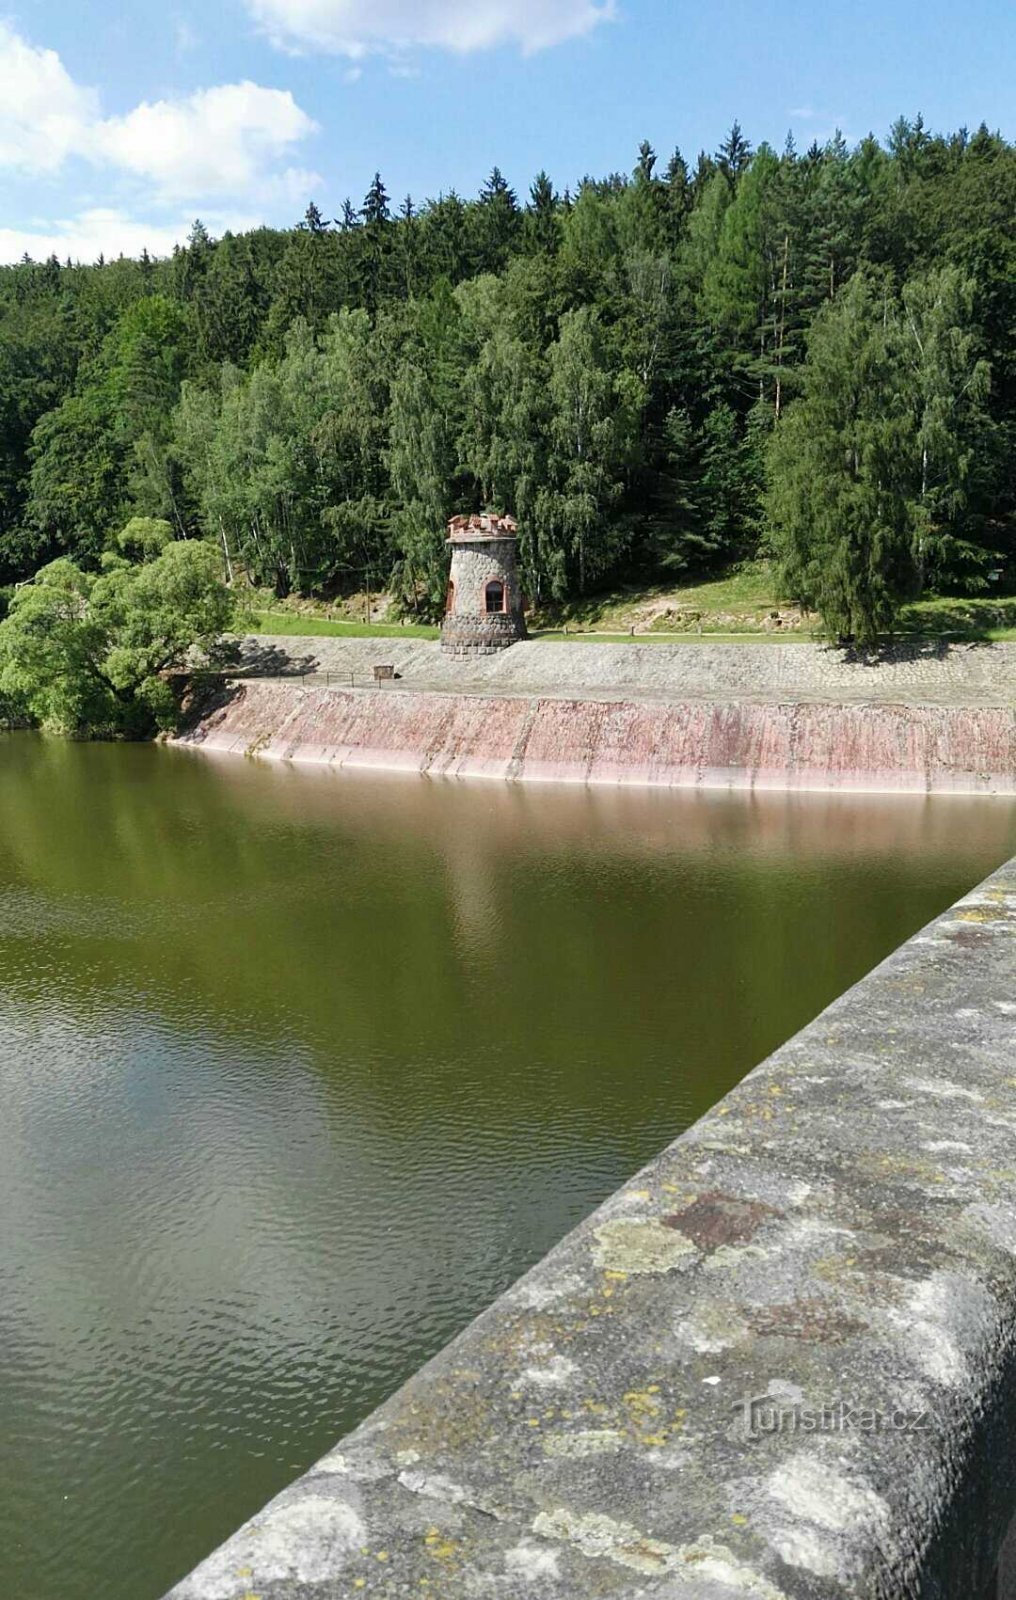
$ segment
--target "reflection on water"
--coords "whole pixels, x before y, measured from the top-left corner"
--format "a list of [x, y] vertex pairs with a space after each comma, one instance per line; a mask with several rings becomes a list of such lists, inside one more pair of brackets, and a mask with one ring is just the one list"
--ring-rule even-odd
[[150, 747], [75, 746], [19, 735], [0, 742], [0, 1595], [37, 1600], [150, 1600], [355, 1422], [596, 1203], [780, 1041], [1011, 851], [1016, 829], [1008, 802], [798, 796], [793, 798], [531, 789], [267, 768]]

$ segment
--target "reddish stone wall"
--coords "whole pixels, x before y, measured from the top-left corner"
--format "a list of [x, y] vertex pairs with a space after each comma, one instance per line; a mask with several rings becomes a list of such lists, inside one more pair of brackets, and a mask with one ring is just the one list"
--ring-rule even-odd
[[180, 742], [210, 750], [336, 765], [468, 777], [661, 786], [1016, 794], [1016, 709], [1005, 707], [952, 707], [877, 705], [627, 702], [458, 695], [382, 688], [359, 690], [308, 688], [280, 681], [238, 681], [182, 736]]

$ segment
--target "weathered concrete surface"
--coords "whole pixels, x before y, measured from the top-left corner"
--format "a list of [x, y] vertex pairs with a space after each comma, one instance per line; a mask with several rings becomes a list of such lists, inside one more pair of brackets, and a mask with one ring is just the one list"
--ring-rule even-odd
[[274, 638], [260, 636], [243, 641], [246, 658], [255, 672], [309, 670], [367, 681], [376, 662], [392, 662], [407, 687], [469, 693], [503, 693], [579, 699], [745, 700], [751, 702], [825, 702], [882, 701], [897, 703], [1012, 705], [1016, 699], [1016, 644], [904, 644], [875, 661], [851, 659], [841, 650], [816, 644], [633, 643], [618, 644], [542, 641], [522, 642], [492, 658], [465, 662], [444, 657], [437, 642], [408, 639]]
[[1016, 1499], [1016, 870], [1013, 862], [915, 938], [778, 1052], [578, 1229], [351, 1436], [173, 1591], [173, 1600], [330, 1600], [427, 1595], [453, 1600], [977, 1600], [986, 1592]]
[[682, 703], [453, 694], [388, 687], [366, 690], [306, 687], [292, 680], [233, 682], [181, 739], [203, 749], [347, 767], [388, 769], [459, 777], [675, 787], [983, 793], [1016, 793], [1016, 707], [689, 701]]

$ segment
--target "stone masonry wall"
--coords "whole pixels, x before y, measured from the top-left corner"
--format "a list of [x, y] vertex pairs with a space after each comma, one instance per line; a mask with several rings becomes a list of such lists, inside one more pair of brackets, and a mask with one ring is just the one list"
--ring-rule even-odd
[[[515, 539], [453, 544], [450, 579], [454, 587], [453, 602], [442, 626], [442, 645], [445, 650], [482, 653], [500, 650], [525, 636], [525, 624], [522, 615], [515, 564]], [[507, 593], [507, 610], [501, 614], [488, 614], [486, 610], [486, 585], [493, 580], [504, 582]]]
[[506, 540], [477, 545], [461, 544], [453, 547], [451, 576], [456, 585], [454, 612], [481, 616], [485, 614], [485, 585], [492, 579], [501, 579], [515, 571], [515, 540]]

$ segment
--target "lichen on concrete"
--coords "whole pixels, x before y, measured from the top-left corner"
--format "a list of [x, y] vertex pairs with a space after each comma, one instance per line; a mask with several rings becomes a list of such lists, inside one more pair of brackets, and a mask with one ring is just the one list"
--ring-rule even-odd
[[984, 1600], [1016, 1499], [1016, 862], [966, 897], [781, 1049], [572, 1234], [359, 1428], [173, 1591], [173, 1600], [332, 1600], [429, 1595], [440, 1600]]

